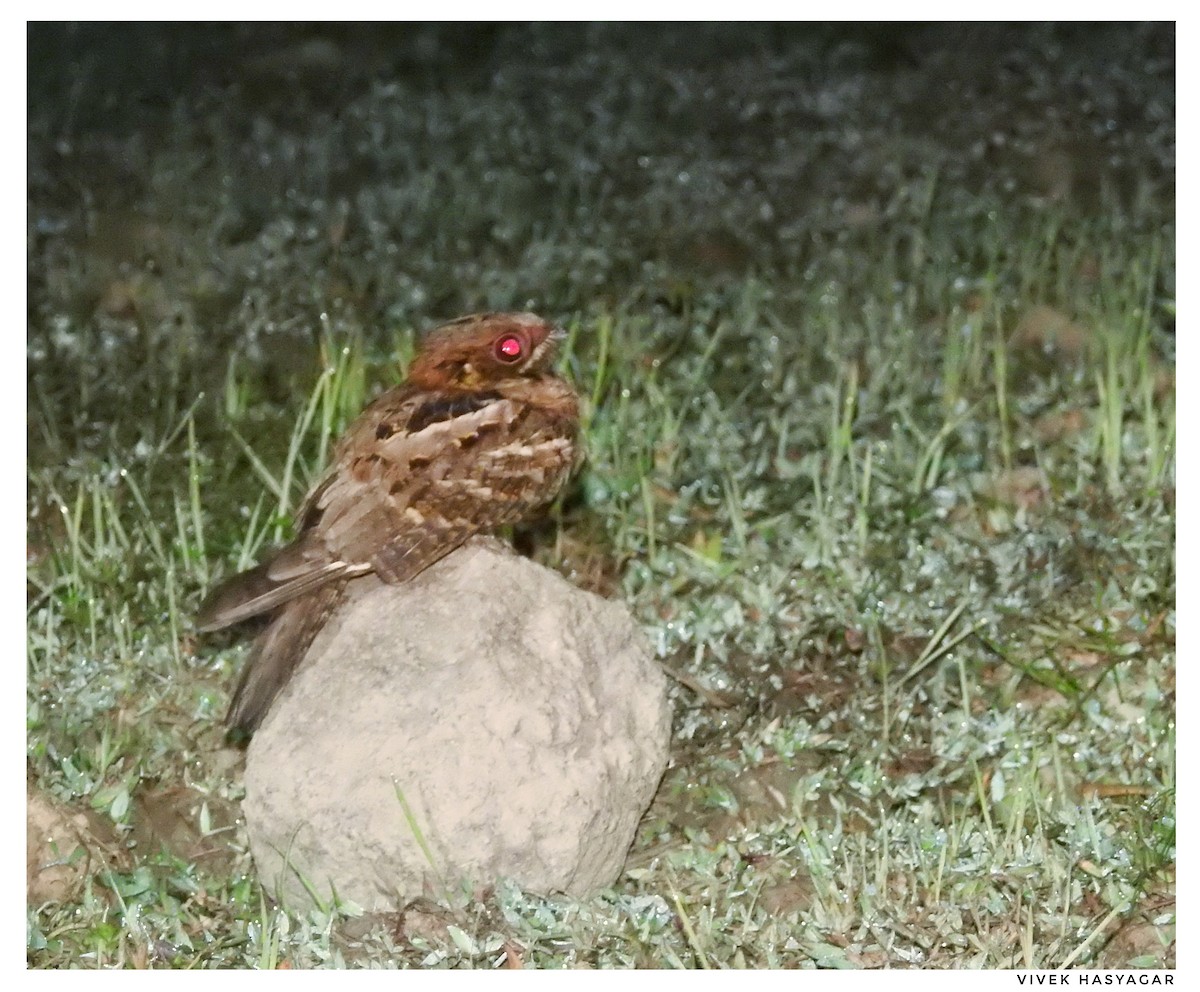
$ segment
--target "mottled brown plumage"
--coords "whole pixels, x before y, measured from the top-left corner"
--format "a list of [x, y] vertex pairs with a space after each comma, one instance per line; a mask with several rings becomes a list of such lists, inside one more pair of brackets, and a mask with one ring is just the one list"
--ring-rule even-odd
[[407, 380], [370, 403], [337, 444], [329, 468], [307, 496], [298, 514], [298, 537], [269, 560], [218, 588], [201, 609], [196, 629], [215, 630], [262, 613], [274, 614], [249, 656], [226, 720], [231, 729], [253, 732], [339, 602], [347, 582], [372, 571], [389, 584], [408, 580], [479, 532], [518, 521], [557, 495], [574, 465], [579, 401], [573, 389], [550, 369], [560, 330], [529, 313], [488, 313], [461, 318], [431, 331], [411, 366]]

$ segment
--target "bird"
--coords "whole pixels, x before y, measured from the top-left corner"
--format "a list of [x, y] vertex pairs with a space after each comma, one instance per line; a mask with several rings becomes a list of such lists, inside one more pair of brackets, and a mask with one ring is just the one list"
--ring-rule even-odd
[[245, 741], [253, 734], [356, 578], [372, 573], [389, 585], [406, 582], [477, 534], [523, 520], [556, 498], [574, 470], [579, 452], [579, 398], [573, 387], [551, 367], [565, 331], [533, 313], [488, 312], [465, 316], [436, 327], [425, 336], [403, 382], [383, 392], [352, 422], [333, 449], [329, 465], [307, 494], [296, 515], [296, 537], [266, 560], [217, 587], [201, 606], [194, 625], [199, 633], [218, 630], [265, 613], [270, 620], [252, 647], [225, 718], [230, 734]]

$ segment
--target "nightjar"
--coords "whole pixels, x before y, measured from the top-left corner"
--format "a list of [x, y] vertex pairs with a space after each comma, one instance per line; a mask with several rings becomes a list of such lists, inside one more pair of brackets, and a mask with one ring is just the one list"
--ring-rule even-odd
[[350, 426], [334, 449], [330, 466], [308, 494], [297, 514], [297, 537], [268, 560], [219, 586], [200, 609], [196, 630], [209, 632], [266, 612], [273, 614], [252, 648], [225, 721], [231, 730], [252, 734], [339, 603], [350, 580], [372, 572], [387, 583], [404, 583], [479, 532], [519, 521], [554, 498], [569, 476], [575, 463], [579, 408], [576, 391], [550, 368], [562, 331], [531, 313], [485, 313], [460, 318], [430, 331], [412, 363], [406, 381], [377, 397]]

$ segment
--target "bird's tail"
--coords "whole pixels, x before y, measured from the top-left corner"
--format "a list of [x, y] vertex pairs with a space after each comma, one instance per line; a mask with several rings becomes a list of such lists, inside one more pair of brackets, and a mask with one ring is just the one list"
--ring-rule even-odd
[[278, 609], [267, 628], [259, 635], [252, 648], [235, 691], [226, 720], [231, 735], [244, 740], [254, 733], [266, 715], [280, 691], [291, 678], [303, 660], [316, 636], [337, 608], [343, 597], [346, 579], [331, 582], [287, 602]]

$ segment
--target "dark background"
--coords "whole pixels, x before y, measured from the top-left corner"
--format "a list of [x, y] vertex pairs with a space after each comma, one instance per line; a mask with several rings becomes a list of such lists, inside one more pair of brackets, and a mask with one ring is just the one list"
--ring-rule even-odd
[[[322, 313], [334, 329], [360, 326], [385, 349], [395, 332], [483, 308], [535, 308], [563, 320], [617, 307], [675, 309], [696, 294], [753, 277], [798, 291], [843, 253], [848, 277], [877, 261], [885, 231], [919, 231], [934, 196], [939, 215], [963, 217], [963, 242], [944, 263], [978, 272], [988, 264], [973, 226], [991, 213], [1118, 219], [1135, 229], [1174, 207], [1174, 26], [1170, 24], [504, 24], [34, 24], [29, 27], [29, 201], [30, 369], [53, 406], [57, 382], [95, 376], [91, 403], [123, 402], [147, 356], [171, 363], [178, 403], [218, 384], [231, 351], [263, 369], [271, 395], [282, 398], [307, 387]], [[64, 344], [82, 340], [98, 355], [80, 369]]]

